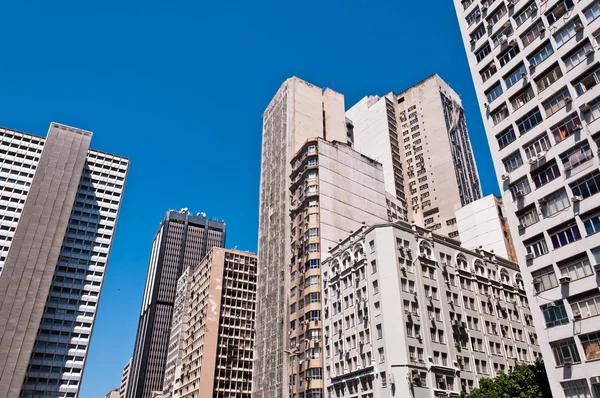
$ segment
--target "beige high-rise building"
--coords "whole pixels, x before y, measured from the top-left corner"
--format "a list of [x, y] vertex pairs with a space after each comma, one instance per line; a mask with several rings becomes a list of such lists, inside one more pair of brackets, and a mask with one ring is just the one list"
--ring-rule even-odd
[[455, 205], [463, 206], [481, 197], [481, 188], [467, 130], [463, 107], [459, 96], [438, 75], [434, 74], [401, 93], [389, 93], [384, 96], [367, 96], [347, 111], [346, 115], [352, 123], [354, 149], [383, 163], [386, 192], [394, 195], [406, 205], [406, 218], [435, 232], [458, 239], [455, 214]]
[[318, 137], [343, 142], [350, 141], [346, 124], [343, 95], [328, 89], [324, 90], [292, 76], [284, 82], [266, 109], [263, 115], [263, 131], [259, 223], [258, 264], [255, 357], [252, 388], [254, 398], [281, 398], [288, 395], [288, 366], [289, 356], [286, 352], [289, 327], [289, 303], [291, 247], [290, 191], [291, 159], [308, 138]]
[[112, 390], [107, 394], [103, 397], [106, 398], [119, 398], [119, 389], [117, 388], [113, 390]]
[[292, 173], [290, 177], [291, 221], [291, 258], [288, 273], [290, 278], [289, 295], [289, 340], [286, 345], [290, 360], [288, 383], [289, 397], [321, 398], [323, 391], [321, 280], [320, 262], [328, 256], [329, 249], [337, 244], [340, 239], [367, 224], [386, 222], [389, 218], [381, 164], [353, 150], [347, 143], [329, 142], [321, 138], [313, 138], [306, 141], [292, 160]]
[[212, 397], [227, 397], [250, 398], [251, 394], [255, 309], [256, 305], [256, 255], [246, 252], [213, 247], [200, 263], [190, 267], [185, 298], [187, 310], [186, 321], [180, 323], [182, 337], [180, 340], [182, 356], [175, 373], [173, 396], [185, 398]]
[[126, 397], [129, 381], [132, 358], [131, 358], [126, 365], [125, 365], [123, 369], [121, 383], [119, 391], [119, 398], [124, 398]]
[[598, 363], [600, 356], [600, 324], [597, 316], [600, 311], [599, 273], [600, 267], [600, 157], [600, 74], [598, 46], [600, 42], [600, 3], [596, 0], [566, 1], [526, 0], [454, 0], [458, 20], [507, 216], [515, 241], [515, 248], [529, 297], [554, 398], [600, 396], [600, 374]]

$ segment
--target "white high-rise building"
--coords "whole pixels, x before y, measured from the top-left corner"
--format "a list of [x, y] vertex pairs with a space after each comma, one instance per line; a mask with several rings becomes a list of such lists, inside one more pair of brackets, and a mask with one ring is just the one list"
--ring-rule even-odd
[[599, 55], [596, 50], [600, 37], [600, 4], [598, 0], [565, 1], [487, 0], [454, 0], [460, 26], [508, 219], [529, 297], [554, 398], [600, 396], [600, 374], [596, 360], [600, 359], [600, 324], [595, 316], [600, 312], [600, 295], [598, 279], [600, 256], [600, 200], [600, 174], [598, 158], [600, 143], [600, 74]]
[[0, 397], [76, 397], [79, 390], [119, 210], [129, 163], [125, 158], [89, 149], [92, 133], [52, 122], [46, 139], [0, 127], [0, 281]]

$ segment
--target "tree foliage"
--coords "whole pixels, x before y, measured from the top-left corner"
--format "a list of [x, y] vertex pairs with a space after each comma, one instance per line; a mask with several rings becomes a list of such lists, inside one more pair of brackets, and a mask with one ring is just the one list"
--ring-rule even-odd
[[475, 389], [468, 396], [465, 392], [461, 393], [460, 398], [474, 397], [499, 398], [551, 398], [552, 396], [543, 362], [539, 361], [534, 365], [522, 364], [516, 365], [508, 374], [501, 371], [495, 379], [488, 379], [484, 378], [479, 381], [479, 388]]

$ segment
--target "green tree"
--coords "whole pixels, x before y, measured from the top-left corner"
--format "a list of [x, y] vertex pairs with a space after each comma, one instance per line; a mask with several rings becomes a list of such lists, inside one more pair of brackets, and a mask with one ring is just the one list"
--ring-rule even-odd
[[495, 379], [488, 379], [484, 378], [479, 381], [479, 388], [475, 389], [468, 395], [464, 392], [461, 393], [460, 398], [474, 397], [505, 398], [550, 398], [552, 397], [544, 367], [542, 362], [536, 362], [536, 365], [519, 364], [507, 373], [501, 372]]

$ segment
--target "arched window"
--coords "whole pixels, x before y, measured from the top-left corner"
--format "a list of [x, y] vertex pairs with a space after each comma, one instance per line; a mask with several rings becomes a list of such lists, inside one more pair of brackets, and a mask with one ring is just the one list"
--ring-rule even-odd
[[524, 283], [521, 274], [517, 273], [515, 276], [515, 282], [518, 288], [524, 290]]
[[347, 253], [345, 253], [342, 260], [342, 269], [347, 269], [352, 264], [351, 261], [350, 255]]
[[486, 272], [485, 269], [484, 264], [481, 260], [477, 259], [474, 264], [475, 264], [475, 269], [477, 274], [482, 276], [486, 276]]
[[456, 258], [457, 267], [464, 270], [468, 270], [468, 263], [466, 257], [462, 254], [458, 254]]
[[506, 284], [510, 284], [510, 278], [508, 273], [505, 268], [500, 271], [501, 281], [501, 282]]
[[424, 257], [428, 259], [433, 259], [433, 251], [429, 243], [424, 241], [420, 243], [419, 248], [419, 255]]
[[363, 244], [358, 244], [354, 246], [354, 257], [355, 261], [359, 261], [363, 259], [364, 257], [364, 249], [362, 245]]

